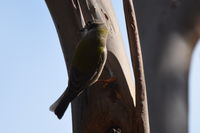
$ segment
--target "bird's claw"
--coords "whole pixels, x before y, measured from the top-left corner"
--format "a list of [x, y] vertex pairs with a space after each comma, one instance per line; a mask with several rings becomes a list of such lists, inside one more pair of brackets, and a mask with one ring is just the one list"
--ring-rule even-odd
[[96, 82], [103, 82], [103, 88], [105, 88], [111, 83], [115, 82], [117, 79], [118, 78], [112, 77], [111, 78], [104, 80], [99, 80]]

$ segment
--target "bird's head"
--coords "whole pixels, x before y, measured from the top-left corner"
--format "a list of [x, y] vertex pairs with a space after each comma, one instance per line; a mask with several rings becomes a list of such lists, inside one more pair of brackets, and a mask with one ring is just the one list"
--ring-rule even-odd
[[91, 38], [101, 40], [99, 41], [103, 43], [94, 43], [96, 44], [104, 46], [106, 45], [105, 41], [106, 42], [109, 31], [108, 33], [108, 29], [105, 23], [97, 21], [88, 21], [83, 29], [83, 30], [86, 34], [85, 33], [86, 38]]
[[86, 24], [85, 28], [86, 28], [88, 32], [94, 32], [92, 33], [96, 32], [103, 38], [107, 38], [108, 34], [108, 29], [105, 23], [96, 21], [88, 21]]
[[84, 29], [86, 29], [88, 31], [99, 29], [103, 29], [108, 30], [106, 25], [104, 25], [106, 24], [100, 21], [94, 20], [92, 21], [88, 21], [85, 26]]

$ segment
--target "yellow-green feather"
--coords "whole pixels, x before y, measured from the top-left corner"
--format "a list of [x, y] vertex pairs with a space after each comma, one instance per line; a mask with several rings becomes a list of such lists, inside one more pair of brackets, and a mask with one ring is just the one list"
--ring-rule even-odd
[[97, 67], [100, 55], [104, 53], [102, 52], [105, 52], [105, 47], [106, 49], [105, 43], [108, 32], [109, 31], [105, 28], [98, 28], [98, 29], [92, 32], [93, 33], [88, 33], [91, 34], [87, 36], [87, 35], [81, 40], [76, 50], [72, 64], [75, 67], [81, 72], [84, 73], [88, 73], [92, 70], [96, 69]]

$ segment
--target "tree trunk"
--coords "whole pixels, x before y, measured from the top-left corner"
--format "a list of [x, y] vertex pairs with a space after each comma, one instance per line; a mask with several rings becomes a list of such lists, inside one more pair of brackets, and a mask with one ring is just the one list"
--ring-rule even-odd
[[150, 119], [151, 133], [188, 133], [188, 75], [192, 52], [195, 45], [200, 35], [200, 0], [155, 0], [151, 1], [143, 0], [133, 0], [135, 6], [141, 40], [142, 47], [144, 60], [144, 67], [146, 79], [147, 82]]
[[[129, 65], [127, 56], [126, 56], [118, 25], [114, 14], [110, 0], [103, 0], [105, 1], [97, 0], [46, 0], [49, 9], [55, 24], [57, 30], [64, 55], [67, 66], [69, 73], [69, 67], [71, 63], [72, 56], [74, 52], [75, 48], [82, 36], [79, 31], [85, 24], [87, 22], [95, 19], [103, 21], [108, 27], [110, 33], [107, 41], [108, 57], [106, 64], [100, 79], [107, 79], [114, 76], [117, 80], [111, 83], [104, 87], [101, 82], [97, 82], [96, 84], [89, 88], [73, 101], [72, 104], [73, 132], [76, 133], [108, 133], [113, 131], [111, 130], [117, 130], [123, 133], [131, 133], [135, 132], [140, 133], [148, 133], [148, 130], [142, 129], [147, 126], [143, 125], [149, 122], [143, 123], [141, 121], [137, 121], [136, 116], [138, 118], [136, 102], [135, 93], [135, 85], [133, 77], [131, 75], [132, 72]], [[144, 104], [146, 110], [140, 110], [143, 112], [141, 114], [148, 117], [146, 104]], [[141, 126], [141, 131], [137, 131], [138, 127], [136, 126]], [[143, 98], [144, 103], [146, 103], [146, 97]], [[135, 77], [136, 81], [142, 79]], [[140, 125], [138, 123], [142, 123]]]

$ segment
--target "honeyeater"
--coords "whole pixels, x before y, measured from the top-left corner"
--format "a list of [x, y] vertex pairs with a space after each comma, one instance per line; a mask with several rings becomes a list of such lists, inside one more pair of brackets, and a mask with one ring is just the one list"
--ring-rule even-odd
[[60, 120], [61, 119], [70, 102], [75, 98], [81, 94], [85, 89], [89, 87], [97, 81], [101, 74], [105, 64], [107, 57], [106, 41], [107, 39], [108, 34], [108, 30], [105, 24], [103, 23], [95, 22], [91, 22], [86, 25], [87, 30], [85, 35], [81, 40], [78, 45], [75, 51], [70, 68], [69, 75], [68, 86], [64, 92], [58, 99], [55, 103], [50, 106], [50, 110], [54, 112], [57, 116]]

